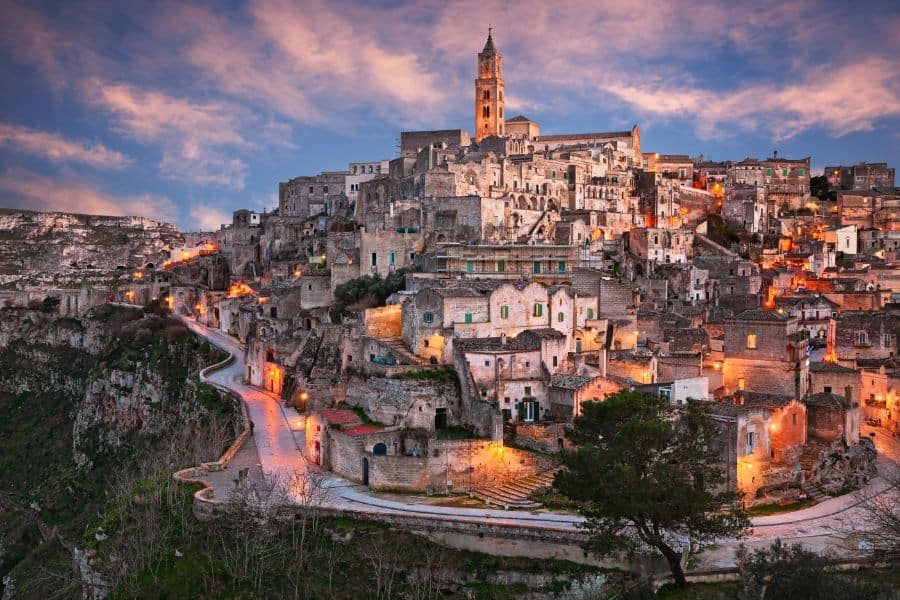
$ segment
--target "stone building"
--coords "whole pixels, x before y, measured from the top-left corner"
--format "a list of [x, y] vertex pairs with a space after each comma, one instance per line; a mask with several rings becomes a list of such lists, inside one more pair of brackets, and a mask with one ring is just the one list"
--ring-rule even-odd
[[[829, 392], [823, 392], [806, 396], [803, 401], [807, 407], [809, 436], [828, 442], [839, 441], [848, 446], [859, 443], [859, 429], [860, 409], [858, 399]], [[845, 393], [850, 392], [848, 387]]]
[[808, 331], [800, 328], [798, 319], [767, 310], [755, 309], [743, 312], [725, 321], [724, 332], [724, 360], [722, 368], [725, 390], [729, 393], [745, 390], [802, 398], [805, 394], [808, 381], [806, 351], [809, 339]]
[[565, 422], [571, 422], [573, 418], [582, 415], [582, 403], [587, 402], [598, 402], [603, 400], [608, 396], [619, 391], [623, 388], [616, 382], [597, 375], [574, 375], [562, 373], [551, 375], [548, 396], [550, 407], [550, 414], [554, 419]]
[[828, 355], [834, 360], [846, 366], [854, 367], [858, 359], [881, 359], [898, 356], [898, 336], [900, 336], [900, 315], [893, 311], [867, 311], [845, 311], [834, 316], [833, 337], [828, 338]]
[[895, 187], [895, 169], [888, 167], [887, 163], [871, 163], [861, 162], [856, 165], [825, 167], [824, 172], [832, 189], [849, 190], [866, 190], [879, 189], [890, 190]]
[[279, 214], [283, 216], [293, 216], [304, 218], [325, 214], [331, 216], [347, 209], [349, 205], [346, 193], [346, 178], [348, 173], [344, 171], [337, 172], [326, 172], [313, 176], [301, 176], [279, 184]]

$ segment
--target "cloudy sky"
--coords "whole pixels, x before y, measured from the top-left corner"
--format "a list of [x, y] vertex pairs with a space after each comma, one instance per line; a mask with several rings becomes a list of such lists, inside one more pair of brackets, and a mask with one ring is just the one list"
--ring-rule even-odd
[[400, 129], [471, 128], [475, 60], [491, 24], [504, 61], [508, 116], [521, 112], [541, 123], [543, 133], [612, 130], [641, 124], [644, 150], [707, 156], [717, 160], [771, 155], [812, 156], [814, 167], [859, 160], [900, 162], [900, 3], [883, 1], [711, 2], [700, 0], [515, 0], [443, 0], [370, 2], [265, 0], [241, 2], [52, 2], [0, 1], [0, 205], [104, 214], [141, 214], [173, 221], [187, 229], [218, 227], [236, 207], [271, 208], [277, 204], [277, 182], [299, 175], [346, 168], [346, 163], [393, 157]]

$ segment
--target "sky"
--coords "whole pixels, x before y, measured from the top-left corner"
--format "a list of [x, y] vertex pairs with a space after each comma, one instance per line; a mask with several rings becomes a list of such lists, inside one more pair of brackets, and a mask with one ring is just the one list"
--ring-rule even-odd
[[99, 214], [138, 214], [177, 223], [183, 230], [216, 229], [236, 208], [271, 209], [277, 206], [277, 182], [326, 170], [346, 170], [347, 163], [395, 157], [400, 130], [472, 128], [476, 58], [490, 25], [503, 58], [507, 117], [522, 113], [539, 123], [543, 134], [627, 129], [639, 123], [644, 151], [698, 155], [717, 160], [772, 156], [812, 157], [813, 172], [830, 165], [883, 161], [900, 167], [900, 2], [792, 0], [745, 2], [693, 0], [530, 0], [320, 1], [263, 0], [202, 2], [0, 1], [0, 206]]

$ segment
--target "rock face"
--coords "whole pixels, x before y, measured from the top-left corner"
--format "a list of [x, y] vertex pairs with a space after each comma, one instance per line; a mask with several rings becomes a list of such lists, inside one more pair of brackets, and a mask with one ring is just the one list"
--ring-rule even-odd
[[877, 451], [872, 441], [867, 438], [861, 438], [860, 443], [850, 446], [845, 452], [833, 454], [825, 458], [815, 471], [815, 477], [818, 484], [829, 494], [836, 493], [846, 489], [860, 487], [877, 475], [876, 463]]
[[184, 237], [173, 224], [163, 223], [140, 217], [95, 216], [60, 213], [44, 213], [20, 210], [0, 209], [0, 287], [21, 289], [27, 286], [69, 287], [84, 283], [104, 284], [123, 271], [145, 267], [149, 262], [158, 267], [169, 258], [169, 249], [183, 245]]

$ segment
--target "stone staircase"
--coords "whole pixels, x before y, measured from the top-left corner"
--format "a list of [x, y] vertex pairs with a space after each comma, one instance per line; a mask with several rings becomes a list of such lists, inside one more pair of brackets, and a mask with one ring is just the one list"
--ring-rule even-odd
[[817, 503], [820, 502], [828, 497], [821, 489], [820, 487], [811, 483], [802, 483], [801, 488], [808, 498], [812, 500]]
[[397, 360], [398, 364], [421, 365], [429, 364], [427, 360], [414, 354], [407, 349], [401, 338], [396, 337], [392, 338], [379, 338], [379, 341], [388, 347]]
[[541, 507], [541, 503], [532, 500], [528, 497], [540, 488], [551, 487], [557, 469], [553, 469], [531, 476], [510, 481], [493, 487], [476, 490], [472, 495], [491, 505], [501, 506], [506, 509], [533, 509]]

